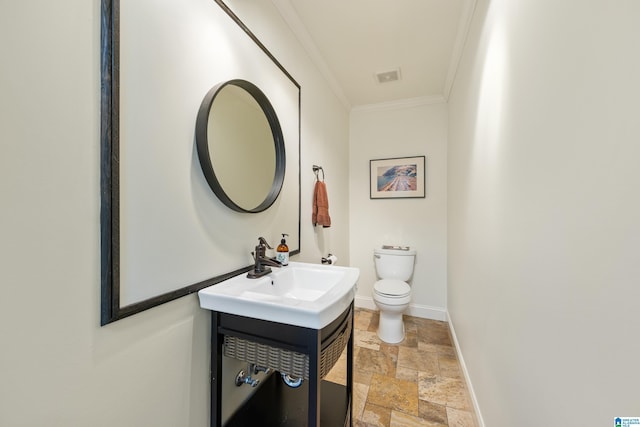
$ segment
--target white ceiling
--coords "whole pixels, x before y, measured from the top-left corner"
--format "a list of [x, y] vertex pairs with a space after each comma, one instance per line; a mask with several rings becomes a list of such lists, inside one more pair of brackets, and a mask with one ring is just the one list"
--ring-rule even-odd
[[[448, 97], [475, 3], [475, 0], [272, 0], [287, 23], [305, 47], [336, 93], [348, 107], [385, 103], [395, 103], [413, 99], [444, 100]], [[375, 77], [376, 73], [389, 71], [400, 68], [400, 80], [380, 84]]]

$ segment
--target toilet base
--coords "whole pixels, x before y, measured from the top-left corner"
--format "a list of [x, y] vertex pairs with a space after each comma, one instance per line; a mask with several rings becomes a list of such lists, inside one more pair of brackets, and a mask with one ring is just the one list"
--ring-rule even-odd
[[403, 319], [403, 313], [407, 306], [401, 307], [392, 307], [390, 311], [388, 306], [381, 307], [377, 302], [380, 309], [380, 314], [379, 325], [377, 333], [378, 336], [383, 342], [393, 344], [403, 342], [405, 335], [405, 329]]

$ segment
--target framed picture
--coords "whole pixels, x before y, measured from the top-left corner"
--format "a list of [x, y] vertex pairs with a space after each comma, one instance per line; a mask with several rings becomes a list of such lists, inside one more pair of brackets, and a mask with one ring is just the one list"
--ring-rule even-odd
[[403, 198], [425, 198], [425, 192], [426, 173], [425, 168], [425, 156], [417, 156], [413, 157], [408, 157], [370, 160], [370, 199]]

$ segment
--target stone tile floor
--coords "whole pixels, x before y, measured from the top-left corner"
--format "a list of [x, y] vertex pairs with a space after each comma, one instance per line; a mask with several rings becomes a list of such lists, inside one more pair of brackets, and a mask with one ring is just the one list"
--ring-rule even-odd
[[[378, 311], [356, 308], [354, 324], [354, 401], [353, 414], [355, 427], [405, 427], [424, 426], [477, 427], [474, 411], [451, 340], [447, 323], [404, 315], [406, 337], [400, 344], [385, 344], [377, 337]], [[346, 375], [346, 350], [329, 374], [324, 379], [344, 384]]]

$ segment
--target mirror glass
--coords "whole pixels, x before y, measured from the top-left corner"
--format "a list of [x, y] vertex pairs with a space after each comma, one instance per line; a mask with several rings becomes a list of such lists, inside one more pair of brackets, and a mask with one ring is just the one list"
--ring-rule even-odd
[[223, 203], [232, 209], [241, 212], [257, 213], [265, 210], [275, 202], [283, 183], [285, 160], [284, 142], [279, 122], [271, 104], [259, 88], [248, 81], [240, 80], [232, 80], [215, 86], [205, 97], [201, 105], [196, 126], [196, 140], [199, 159], [209, 186]]
[[245, 90], [237, 86], [228, 85], [220, 90], [210, 110], [208, 124], [208, 140], [209, 152], [213, 168], [220, 185], [228, 196], [239, 206], [247, 210], [253, 209], [261, 204], [269, 194], [275, 175], [276, 156], [274, 141], [268, 121], [257, 101]]

